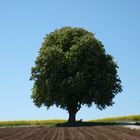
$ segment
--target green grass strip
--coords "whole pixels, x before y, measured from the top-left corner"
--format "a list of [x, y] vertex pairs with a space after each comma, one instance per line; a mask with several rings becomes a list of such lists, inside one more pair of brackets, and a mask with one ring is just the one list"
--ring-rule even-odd
[[87, 121], [90, 122], [104, 122], [117, 121], [140, 121], [140, 115], [129, 115], [131, 116], [126, 116], [114, 117], [106, 118], [93, 120]]
[[60, 123], [64, 123], [67, 121], [65, 120], [21, 120], [17, 121], [0, 121], [0, 126], [5, 126], [20, 125], [52, 125], [53, 124], [54, 125]]

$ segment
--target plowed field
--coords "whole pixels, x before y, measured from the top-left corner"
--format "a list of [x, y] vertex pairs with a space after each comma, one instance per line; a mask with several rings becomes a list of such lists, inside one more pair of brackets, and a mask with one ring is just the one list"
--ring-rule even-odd
[[132, 130], [128, 128], [126, 128], [115, 126], [93, 126], [91, 127], [31, 127], [5, 128], [0, 128], [0, 140], [140, 140], [140, 130]]

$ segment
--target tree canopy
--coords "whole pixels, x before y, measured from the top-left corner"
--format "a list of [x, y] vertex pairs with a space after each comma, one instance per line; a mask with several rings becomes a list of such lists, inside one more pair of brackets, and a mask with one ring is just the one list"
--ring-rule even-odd
[[101, 42], [94, 37], [94, 34], [82, 28], [73, 27], [64, 27], [48, 34], [46, 36], [39, 51], [39, 54], [35, 62], [35, 66], [32, 69], [31, 76], [31, 80], [34, 80], [34, 85], [32, 91], [32, 96], [33, 101], [37, 107], [45, 106], [48, 108], [54, 105], [63, 109], [67, 110], [69, 114], [69, 121], [74, 123], [76, 113], [78, 112], [82, 105], [86, 105], [90, 107], [94, 104], [100, 109], [104, 109], [108, 106], [110, 106], [114, 103], [113, 100], [116, 94], [122, 91], [121, 81], [117, 73], [117, 69], [118, 67], [112, 56], [106, 53], [104, 46]]

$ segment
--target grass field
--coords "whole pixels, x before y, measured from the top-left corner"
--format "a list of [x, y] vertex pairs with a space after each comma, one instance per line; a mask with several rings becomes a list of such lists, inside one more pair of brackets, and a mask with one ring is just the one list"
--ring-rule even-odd
[[59, 123], [64, 123], [67, 121], [65, 120], [22, 120], [18, 121], [0, 121], [0, 126], [9, 126], [24, 125], [55, 125]]
[[[58, 124], [64, 124], [68, 121], [66, 120], [21, 120], [19, 121], [0, 121], [0, 126], [11, 126], [26, 125], [43, 125], [54, 126]], [[105, 122], [115, 122], [119, 121], [117, 122], [122, 121], [133, 121], [138, 122], [139, 125], [140, 119], [140, 115], [133, 115], [129, 116], [115, 117], [110, 118], [106, 118], [94, 120], [87, 121], [81, 124], [93, 123], [97, 122], [95, 123], [102, 122], [100, 123]]]
[[118, 121], [140, 121], [140, 115], [129, 115], [131, 116], [126, 116], [114, 117], [106, 118], [94, 120], [90, 120], [89, 122], [110, 122], [115, 121], [113, 122]]

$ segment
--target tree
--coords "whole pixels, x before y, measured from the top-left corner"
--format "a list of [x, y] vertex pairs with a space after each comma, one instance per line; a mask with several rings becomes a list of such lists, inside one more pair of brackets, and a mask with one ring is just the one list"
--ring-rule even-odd
[[67, 110], [69, 114], [68, 122], [75, 122], [76, 113], [79, 111], [82, 105], [86, 105], [90, 108], [94, 103], [100, 110], [104, 109], [108, 106], [114, 105], [113, 99], [117, 93], [122, 92], [121, 81], [117, 73], [117, 69], [118, 67], [114, 60], [112, 56], [106, 53], [103, 45], [100, 41], [95, 38], [93, 33], [87, 31], [82, 28], [63, 27], [63, 28], [54, 31], [47, 35], [39, 51], [39, 54], [35, 62], [35, 66], [32, 67], [31, 78], [29, 79], [34, 80], [34, 85], [32, 91], [32, 97], [33, 101], [37, 107], [41, 107], [43, 105], [48, 108], [54, 105], [63, 109]]

